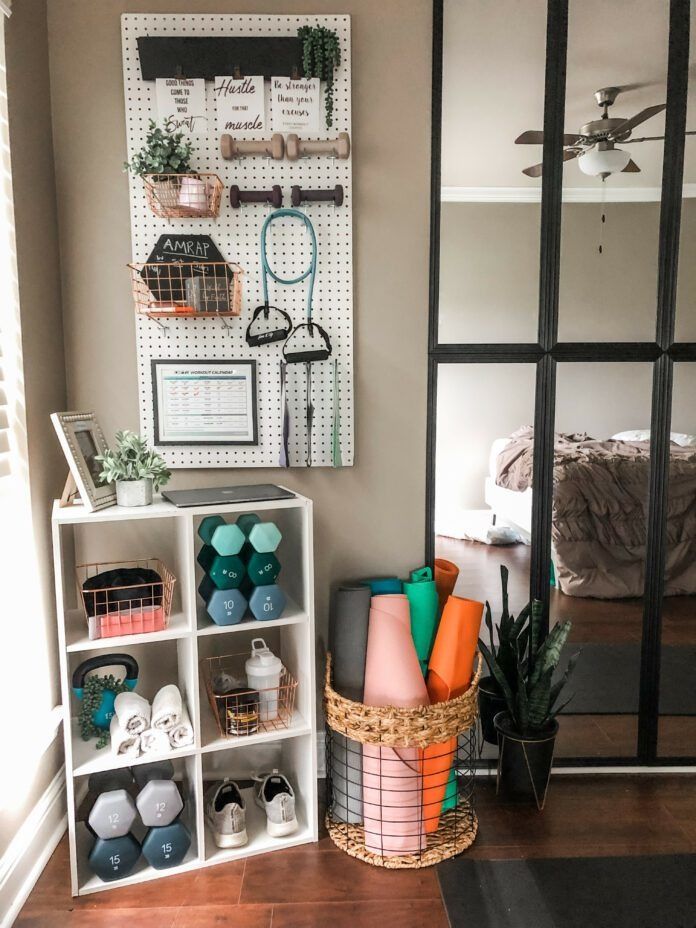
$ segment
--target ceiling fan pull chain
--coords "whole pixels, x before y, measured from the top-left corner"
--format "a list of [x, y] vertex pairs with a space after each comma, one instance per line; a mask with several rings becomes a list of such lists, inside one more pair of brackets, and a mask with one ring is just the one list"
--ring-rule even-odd
[[602, 177], [601, 198], [601, 202], [600, 207], [601, 213], [600, 236], [598, 249], [599, 255], [603, 254], [604, 235], [606, 219], [606, 179]]

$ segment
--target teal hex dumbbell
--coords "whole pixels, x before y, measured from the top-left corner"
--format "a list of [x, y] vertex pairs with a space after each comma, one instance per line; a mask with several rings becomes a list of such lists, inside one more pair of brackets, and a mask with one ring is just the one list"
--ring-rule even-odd
[[217, 588], [210, 578], [205, 576], [198, 587], [199, 594], [206, 604], [206, 612], [216, 625], [234, 625], [242, 621], [247, 610], [248, 601], [239, 589], [222, 590]]
[[287, 598], [282, 589], [276, 584], [255, 587], [249, 598], [249, 608], [256, 620], [261, 621], [266, 621], [280, 618], [286, 606]]
[[150, 827], [143, 841], [142, 852], [150, 865], [157, 870], [176, 866], [182, 863], [191, 845], [191, 835], [188, 829], [179, 818], [169, 825]]
[[223, 590], [238, 588], [243, 580], [245, 573], [245, 566], [239, 554], [226, 556], [218, 554], [212, 546], [204, 544], [199, 553], [197, 559], [199, 564], [213, 582], [216, 587]]
[[91, 870], [104, 881], [112, 881], [124, 878], [129, 875], [135, 866], [141, 854], [141, 846], [131, 832], [119, 837], [105, 839], [97, 838], [88, 856], [88, 864]]
[[248, 542], [258, 553], [270, 553], [275, 552], [282, 539], [282, 534], [273, 522], [258, 522], [251, 527], [248, 534]]
[[244, 533], [236, 524], [229, 524], [220, 516], [210, 516], [203, 519], [197, 532], [203, 543], [212, 547], [219, 554], [225, 556], [237, 555], [240, 551], [246, 540]]
[[274, 553], [263, 553], [252, 551], [249, 555], [246, 564], [246, 569], [247, 575], [252, 584], [256, 586], [263, 586], [276, 583], [281, 570], [281, 565]]
[[245, 513], [237, 517], [236, 524], [247, 538], [249, 533], [255, 524], [261, 523], [260, 517], [255, 513]]

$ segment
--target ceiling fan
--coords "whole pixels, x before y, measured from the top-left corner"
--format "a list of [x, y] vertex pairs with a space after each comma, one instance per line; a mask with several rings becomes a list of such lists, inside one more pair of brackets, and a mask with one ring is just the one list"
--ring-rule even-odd
[[[645, 108], [629, 119], [610, 117], [608, 111], [621, 91], [621, 87], [606, 87], [595, 92], [594, 97], [599, 107], [603, 109], [602, 117], [580, 127], [578, 134], [563, 134], [563, 162], [569, 161], [577, 158], [580, 169], [586, 174], [604, 179], [611, 174], [621, 172], [640, 172], [640, 168], [632, 159], [628, 151], [615, 147], [616, 143], [639, 142], [659, 140], [665, 136], [630, 138], [633, 129], [664, 110], [667, 104], [658, 104]], [[515, 139], [515, 144], [543, 144], [543, 131], [527, 130]], [[542, 175], [543, 164], [539, 163], [523, 169], [522, 173], [530, 177], [538, 177]], [[688, 136], [696, 133], [687, 131]]]

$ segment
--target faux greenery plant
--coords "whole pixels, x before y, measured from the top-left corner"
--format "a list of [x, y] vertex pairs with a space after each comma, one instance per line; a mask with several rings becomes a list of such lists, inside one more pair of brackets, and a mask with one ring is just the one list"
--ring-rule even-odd
[[336, 32], [321, 26], [303, 26], [298, 29], [298, 36], [303, 42], [303, 62], [304, 76], [318, 78], [325, 83], [325, 94], [326, 126], [330, 128], [333, 124], [333, 109], [334, 71], [340, 64], [341, 57], [339, 40]]
[[93, 717], [94, 712], [98, 710], [101, 705], [103, 692], [107, 690], [117, 694], [125, 692], [128, 688], [123, 680], [118, 680], [112, 675], [87, 677], [83, 686], [83, 692], [78, 719], [82, 740], [87, 741], [94, 737], [98, 738], [96, 748], [101, 749], [109, 743], [110, 737], [109, 730], [100, 729], [94, 724]]
[[507, 587], [508, 569], [501, 565], [503, 604], [500, 622], [494, 626], [499, 640], [496, 647], [490, 604], [486, 603], [485, 619], [490, 639], [490, 647], [479, 639], [479, 647], [491, 673], [504, 698], [514, 728], [521, 736], [532, 736], [547, 729], [572, 697], [558, 706], [558, 700], [573, 671], [579, 655], [572, 655], [562, 677], [554, 683], [552, 679], [572, 625], [569, 619], [555, 625], [541, 642], [543, 604], [536, 600], [524, 607], [517, 618], [510, 614]]
[[133, 481], [151, 477], [155, 491], [169, 481], [171, 474], [162, 457], [156, 452], [148, 447], [144, 439], [129, 430], [121, 430], [116, 433], [117, 447], [115, 451], [108, 449], [104, 455], [99, 455], [96, 459], [102, 466], [100, 478], [104, 484], [116, 481]]
[[177, 132], [163, 128], [158, 127], [155, 121], [150, 119], [144, 147], [133, 156], [131, 163], [126, 162], [123, 168], [138, 175], [151, 174], [187, 174], [192, 172], [190, 161], [192, 146], [191, 142], [182, 131]]

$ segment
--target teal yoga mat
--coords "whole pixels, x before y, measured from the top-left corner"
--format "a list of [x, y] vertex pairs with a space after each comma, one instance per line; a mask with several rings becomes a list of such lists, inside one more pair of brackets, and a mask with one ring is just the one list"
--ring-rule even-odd
[[408, 600], [410, 609], [411, 633], [423, 673], [427, 673], [427, 667], [437, 628], [438, 616], [438, 595], [431, 569], [427, 566], [411, 572], [409, 581], [404, 581], [403, 588]]
[[402, 587], [402, 581], [397, 577], [383, 577], [367, 578], [361, 581], [370, 588], [372, 595], [395, 594], [400, 594], [403, 592]]

